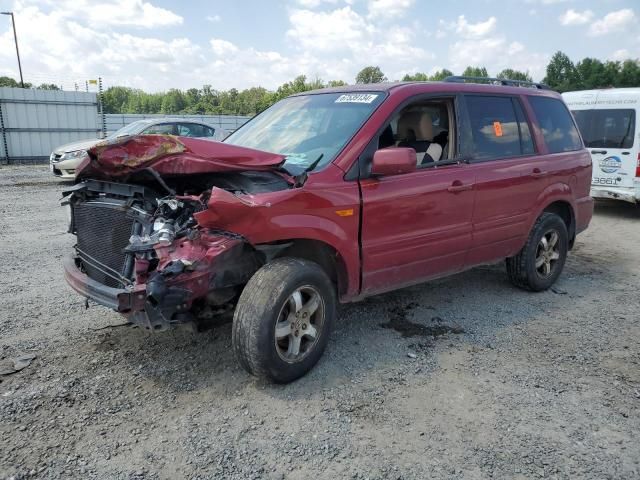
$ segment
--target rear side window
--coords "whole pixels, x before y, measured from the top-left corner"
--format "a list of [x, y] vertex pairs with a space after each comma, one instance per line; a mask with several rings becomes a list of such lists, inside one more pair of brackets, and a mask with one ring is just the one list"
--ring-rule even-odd
[[530, 96], [529, 100], [537, 119], [550, 153], [556, 153], [579, 150], [583, 147], [578, 131], [569, 112], [563, 102], [557, 99], [544, 97]]
[[474, 96], [466, 96], [466, 103], [470, 122], [473, 145], [473, 157], [477, 159], [492, 159], [514, 157], [534, 153], [534, 148], [530, 131], [523, 112], [518, 100], [511, 97]]
[[635, 131], [636, 113], [634, 109], [599, 109], [597, 110], [578, 110], [572, 112], [577, 123], [583, 138], [587, 147], [592, 148], [621, 148], [628, 149], [633, 147]]

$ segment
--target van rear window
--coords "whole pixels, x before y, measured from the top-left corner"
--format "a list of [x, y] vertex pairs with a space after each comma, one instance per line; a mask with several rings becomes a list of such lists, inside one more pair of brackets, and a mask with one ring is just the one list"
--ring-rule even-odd
[[635, 132], [636, 111], [632, 109], [599, 109], [595, 110], [577, 110], [572, 112], [577, 123], [585, 143], [588, 148], [621, 148], [628, 149], [633, 147]]
[[563, 102], [554, 98], [535, 96], [530, 96], [529, 101], [533, 109], [537, 119], [550, 153], [558, 153], [583, 149], [582, 140], [568, 110]]

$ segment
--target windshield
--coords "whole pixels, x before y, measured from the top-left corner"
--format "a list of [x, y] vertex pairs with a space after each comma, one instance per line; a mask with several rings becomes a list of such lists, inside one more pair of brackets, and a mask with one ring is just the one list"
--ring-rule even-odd
[[135, 135], [141, 132], [144, 127], [149, 123], [141, 120], [129, 124], [121, 128], [115, 132], [108, 136], [108, 138], [115, 138], [123, 136], [131, 135]]
[[304, 171], [318, 170], [332, 161], [383, 100], [385, 95], [381, 92], [369, 93], [328, 93], [289, 97], [277, 103], [257, 116], [227, 138], [225, 143], [286, 155], [285, 167], [291, 174], [299, 174]]

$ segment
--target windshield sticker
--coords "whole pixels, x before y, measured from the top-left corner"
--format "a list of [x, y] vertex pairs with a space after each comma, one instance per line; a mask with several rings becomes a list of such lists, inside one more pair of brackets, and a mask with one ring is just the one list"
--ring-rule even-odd
[[377, 94], [344, 94], [336, 99], [334, 103], [362, 103], [369, 104], [373, 102], [378, 96]]

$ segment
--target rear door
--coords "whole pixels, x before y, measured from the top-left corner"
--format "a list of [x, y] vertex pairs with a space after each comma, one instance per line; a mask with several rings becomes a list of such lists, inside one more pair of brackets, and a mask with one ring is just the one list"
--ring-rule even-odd
[[638, 100], [613, 91], [599, 93], [592, 108], [576, 109], [572, 111], [578, 125], [586, 146], [591, 153], [593, 166], [592, 185], [598, 187], [614, 187], [633, 188], [640, 147], [636, 132], [638, 122], [636, 109], [638, 104]]
[[465, 152], [476, 179], [476, 194], [473, 218], [473, 239], [467, 262], [470, 266], [489, 262], [505, 257], [519, 248], [528, 232], [529, 217], [538, 197], [548, 183], [550, 171], [553, 166], [546, 157], [537, 154], [532, 138], [530, 125], [525, 115], [522, 100], [518, 96], [465, 94], [466, 116], [468, 137], [464, 145]]

